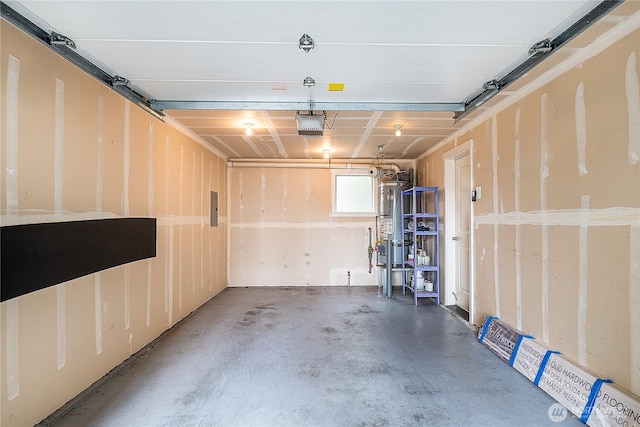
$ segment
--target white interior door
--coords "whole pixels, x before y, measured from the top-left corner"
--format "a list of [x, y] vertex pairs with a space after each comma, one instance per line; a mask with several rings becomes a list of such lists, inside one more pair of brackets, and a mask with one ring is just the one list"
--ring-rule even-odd
[[456, 305], [469, 312], [469, 240], [471, 200], [470, 163], [469, 154], [455, 160], [455, 179], [456, 217], [455, 236], [454, 236], [457, 266], [457, 279], [455, 282], [455, 295]]

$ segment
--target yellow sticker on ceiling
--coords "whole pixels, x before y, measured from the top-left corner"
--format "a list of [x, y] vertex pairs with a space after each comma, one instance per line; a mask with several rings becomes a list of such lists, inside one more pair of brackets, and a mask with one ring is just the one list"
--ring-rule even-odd
[[343, 91], [344, 89], [344, 83], [329, 83], [328, 88], [329, 91]]

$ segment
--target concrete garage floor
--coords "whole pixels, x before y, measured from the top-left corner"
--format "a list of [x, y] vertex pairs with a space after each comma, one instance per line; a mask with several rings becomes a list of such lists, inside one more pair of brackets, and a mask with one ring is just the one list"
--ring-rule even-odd
[[[474, 331], [445, 310], [426, 300], [414, 307], [412, 298], [397, 291], [389, 301], [375, 287], [319, 288], [228, 288], [176, 327], [151, 349], [130, 365], [122, 369], [55, 424], [62, 426], [399, 426], [526, 426], [559, 425], [550, 420], [547, 410], [554, 401], [477, 341]], [[582, 425], [576, 418], [568, 417], [561, 425]]]

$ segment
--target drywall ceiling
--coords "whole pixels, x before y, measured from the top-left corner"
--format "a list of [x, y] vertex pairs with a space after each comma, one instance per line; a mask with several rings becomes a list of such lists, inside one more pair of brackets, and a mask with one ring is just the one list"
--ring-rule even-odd
[[[323, 148], [331, 148], [333, 158], [370, 158], [379, 153], [388, 158], [416, 158], [464, 124], [473, 114], [455, 123], [453, 111], [419, 111], [411, 105], [444, 103], [443, 110], [460, 105], [482, 91], [484, 83], [503, 76], [528, 57], [530, 46], [548, 37], [555, 37], [601, 2], [597, 1], [281, 1], [7, 1], [6, 3], [46, 31], [55, 31], [74, 40], [78, 52], [111, 74], [127, 78], [129, 87], [156, 101], [212, 101], [215, 109], [165, 110], [167, 114], [230, 158], [321, 158]], [[293, 110], [287, 110], [288, 105], [307, 106], [311, 101], [345, 106], [327, 111], [328, 128], [320, 139], [298, 136]], [[308, 52], [299, 48], [299, 39], [305, 33], [312, 37], [316, 46]], [[372, 103], [397, 103], [394, 111], [378, 108]], [[343, 91], [328, 91], [330, 83], [344, 83]], [[307, 76], [316, 80], [313, 88], [302, 85]], [[253, 126], [253, 136], [245, 135], [245, 122]], [[402, 135], [396, 138], [394, 124], [402, 124]], [[275, 108], [261, 108], [260, 103], [268, 103]]]

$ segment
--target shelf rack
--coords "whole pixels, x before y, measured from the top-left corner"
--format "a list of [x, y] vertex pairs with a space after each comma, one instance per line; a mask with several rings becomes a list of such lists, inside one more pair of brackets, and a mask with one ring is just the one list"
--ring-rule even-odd
[[438, 232], [439, 228], [438, 209], [438, 187], [414, 187], [403, 191], [402, 202], [403, 217], [402, 222], [404, 239], [410, 241], [409, 245], [403, 245], [402, 290], [405, 296], [407, 289], [414, 294], [414, 304], [418, 305], [418, 298], [434, 298], [436, 305], [440, 305], [439, 286], [439, 249]]

